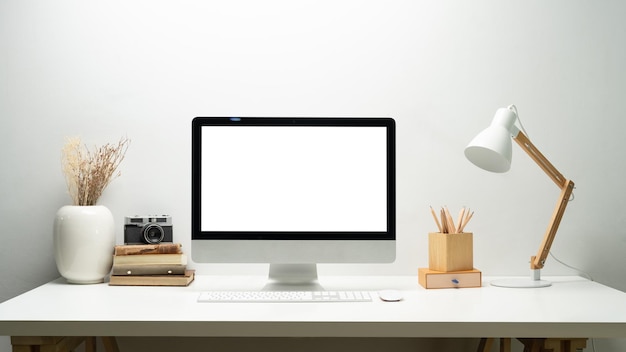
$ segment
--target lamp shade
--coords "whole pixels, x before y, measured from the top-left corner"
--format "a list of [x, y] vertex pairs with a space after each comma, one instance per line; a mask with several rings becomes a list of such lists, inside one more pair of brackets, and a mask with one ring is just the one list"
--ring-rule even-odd
[[465, 155], [468, 160], [477, 166], [485, 170], [493, 172], [502, 173], [508, 171], [510, 168], [512, 156], [512, 133], [513, 125], [516, 119], [516, 114], [511, 110], [507, 108], [498, 109], [490, 126], [478, 134], [468, 145], [465, 149]]

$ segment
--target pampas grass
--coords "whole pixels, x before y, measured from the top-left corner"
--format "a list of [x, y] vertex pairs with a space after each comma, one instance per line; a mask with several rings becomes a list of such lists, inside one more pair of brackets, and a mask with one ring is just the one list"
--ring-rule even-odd
[[74, 205], [95, 205], [105, 189], [113, 179], [121, 175], [117, 169], [124, 157], [130, 143], [129, 139], [124, 137], [116, 144], [106, 144], [91, 151], [82, 143], [80, 138], [75, 137], [67, 139], [62, 152], [62, 165], [69, 193], [72, 199]]

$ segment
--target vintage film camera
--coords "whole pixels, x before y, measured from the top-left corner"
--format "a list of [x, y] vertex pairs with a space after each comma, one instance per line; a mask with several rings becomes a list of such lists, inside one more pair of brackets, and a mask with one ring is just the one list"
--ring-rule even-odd
[[124, 242], [127, 244], [157, 244], [163, 242], [173, 242], [173, 229], [171, 216], [165, 215], [150, 215], [146, 216], [135, 216], [125, 217], [124, 236]]

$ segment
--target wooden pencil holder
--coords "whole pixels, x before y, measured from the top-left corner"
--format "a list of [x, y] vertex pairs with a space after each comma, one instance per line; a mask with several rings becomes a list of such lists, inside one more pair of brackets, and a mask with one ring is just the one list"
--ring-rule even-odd
[[445, 272], [473, 270], [473, 233], [429, 233], [429, 270]]

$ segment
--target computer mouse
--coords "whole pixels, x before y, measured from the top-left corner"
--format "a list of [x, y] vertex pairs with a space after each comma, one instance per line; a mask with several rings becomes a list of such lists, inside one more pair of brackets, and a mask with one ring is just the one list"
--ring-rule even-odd
[[400, 301], [404, 298], [403, 297], [400, 291], [396, 290], [389, 289], [385, 290], [382, 290], [378, 292], [379, 298], [384, 301], [387, 302], [395, 302]]

